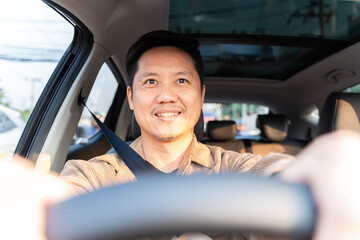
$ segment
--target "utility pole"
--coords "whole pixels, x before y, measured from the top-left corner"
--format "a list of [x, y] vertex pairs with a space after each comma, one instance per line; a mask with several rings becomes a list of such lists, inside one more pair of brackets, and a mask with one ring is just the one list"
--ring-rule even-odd
[[39, 78], [25, 78], [26, 81], [30, 81], [31, 87], [30, 89], [31, 93], [30, 91], [31, 97], [30, 101], [31, 103], [30, 108], [30, 112], [32, 112], [35, 105], [36, 100], [35, 97], [35, 82], [40, 82], [43, 80]]

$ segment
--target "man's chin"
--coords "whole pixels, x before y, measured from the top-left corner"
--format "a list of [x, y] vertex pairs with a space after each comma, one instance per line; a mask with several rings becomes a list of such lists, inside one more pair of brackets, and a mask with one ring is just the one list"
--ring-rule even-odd
[[173, 136], [175, 135], [166, 136], [168, 135], [154, 135], [154, 136], [158, 141], [163, 142], [171, 142], [176, 140], [177, 138], [178, 140], [179, 135]]

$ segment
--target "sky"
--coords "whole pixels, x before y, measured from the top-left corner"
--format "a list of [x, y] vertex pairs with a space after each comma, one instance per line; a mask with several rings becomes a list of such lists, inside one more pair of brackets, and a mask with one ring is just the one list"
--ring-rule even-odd
[[61, 57], [71, 42], [73, 35], [73, 26], [46, 4], [39, 0], [26, 0], [8, 1], [2, 0], [0, 3], [0, 87], [5, 91], [5, 95], [12, 108], [22, 110], [31, 109]]

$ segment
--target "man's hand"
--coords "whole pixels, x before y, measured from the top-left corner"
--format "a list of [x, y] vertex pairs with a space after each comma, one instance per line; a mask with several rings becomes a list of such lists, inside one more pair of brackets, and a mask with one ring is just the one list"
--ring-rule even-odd
[[302, 182], [308, 185], [312, 192], [318, 211], [318, 217], [313, 239], [320, 240], [343, 239], [360, 239], [360, 189], [359, 185], [360, 181], [360, 134], [351, 131], [344, 130], [321, 136], [308, 146], [281, 175], [281, 178], [291, 181]]
[[53, 204], [68, 197], [69, 193], [66, 188], [65, 184], [55, 177], [35, 171], [25, 164], [25, 160], [19, 160], [18, 158], [13, 161], [0, 162], [0, 186], [1, 192], [0, 203], [0, 239], [18, 239], [41, 240], [46, 239], [45, 232], [46, 212], [46, 208], [49, 204]]

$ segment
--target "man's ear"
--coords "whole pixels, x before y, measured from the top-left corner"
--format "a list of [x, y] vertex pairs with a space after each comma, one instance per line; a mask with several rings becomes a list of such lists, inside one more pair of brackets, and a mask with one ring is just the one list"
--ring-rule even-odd
[[204, 103], [204, 99], [206, 90], [206, 88], [204, 84], [202, 87], [202, 94], [201, 92], [202, 96], [202, 105]]
[[133, 102], [132, 99], [133, 101], [132, 91], [130, 87], [128, 85], [127, 90], [127, 94], [129, 106], [131, 110], [134, 110], [133, 106]]

